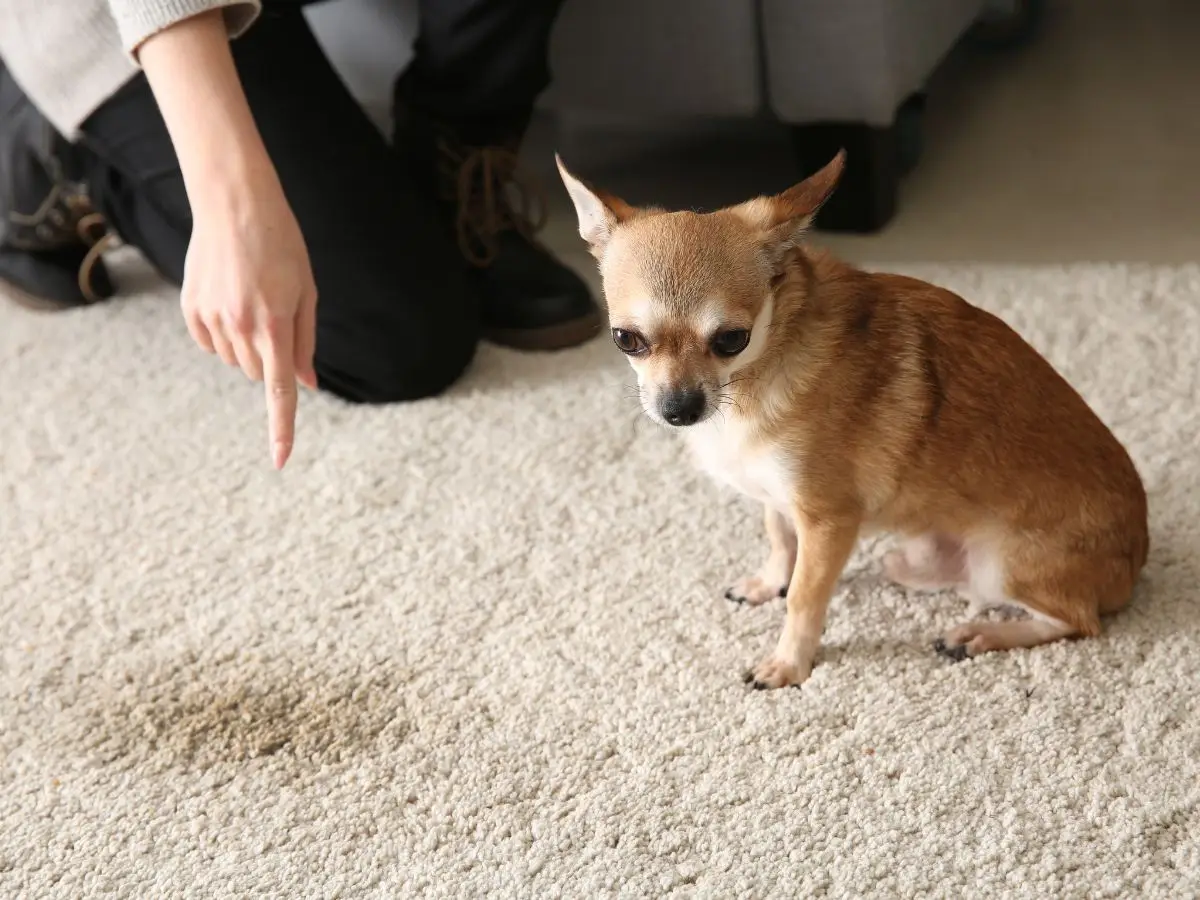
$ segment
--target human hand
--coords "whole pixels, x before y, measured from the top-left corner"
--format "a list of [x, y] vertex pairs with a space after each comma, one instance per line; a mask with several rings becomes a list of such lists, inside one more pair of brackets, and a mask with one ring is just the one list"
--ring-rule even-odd
[[314, 359], [317, 293], [307, 249], [301, 231], [273, 171], [239, 184], [237, 191], [218, 190], [201, 195], [206, 198], [193, 206], [193, 229], [185, 266], [181, 303], [189, 331], [198, 345], [244, 373], [249, 379], [265, 383], [272, 460], [276, 468], [283, 468], [293, 448], [297, 398], [297, 381], [315, 390]]

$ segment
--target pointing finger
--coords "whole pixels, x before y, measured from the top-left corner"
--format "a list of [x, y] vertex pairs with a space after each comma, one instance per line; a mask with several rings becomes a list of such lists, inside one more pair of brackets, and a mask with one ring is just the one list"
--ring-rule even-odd
[[295, 375], [293, 326], [290, 321], [282, 320], [273, 323], [263, 350], [262, 360], [268, 410], [268, 417], [273, 463], [277, 469], [281, 469], [291, 454], [294, 440], [294, 429], [297, 406], [297, 384]]

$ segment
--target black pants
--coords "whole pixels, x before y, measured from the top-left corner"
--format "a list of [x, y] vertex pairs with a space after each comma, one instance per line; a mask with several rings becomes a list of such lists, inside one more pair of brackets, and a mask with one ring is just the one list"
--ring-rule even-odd
[[[463, 257], [439, 227], [430, 202], [343, 84], [311, 33], [297, 0], [266, 0], [260, 20], [231, 47], [252, 111], [306, 240], [319, 295], [315, 366], [320, 387], [349, 401], [377, 403], [411, 400], [435, 394], [452, 384], [472, 360], [481, 330], [478, 303], [469, 286]], [[451, 121], [526, 116], [548, 81], [546, 42], [561, 0], [422, 0], [420, 35], [407, 80], [421, 103]], [[192, 220], [180, 168], [148, 82], [140, 74], [91, 116], [82, 127], [95, 203], [124, 241], [137, 247], [168, 280], [181, 285]]]

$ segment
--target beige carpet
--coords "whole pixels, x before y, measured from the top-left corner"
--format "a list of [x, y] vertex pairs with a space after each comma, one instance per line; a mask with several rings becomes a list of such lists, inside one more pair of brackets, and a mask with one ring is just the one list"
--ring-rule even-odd
[[738, 676], [775, 639], [781, 608], [734, 609], [720, 591], [761, 556], [758, 512], [693, 474], [673, 436], [640, 419], [624, 388], [628, 368], [606, 341], [555, 357], [524, 357], [486, 347], [468, 379], [444, 399], [403, 408], [357, 409], [306, 396], [296, 457], [282, 476], [269, 471], [259, 391], [190, 346], [173, 298], [159, 293], [64, 317], [34, 317], [0, 301], [0, 895], [32, 898], [151, 897], [1186, 897], [1200, 894], [1200, 460], [1200, 268], [918, 268], [1003, 315], [1060, 364], [1131, 448], [1151, 494], [1154, 552], [1138, 599], [1100, 639], [951, 664], [933, 655], [928, 642], [965, 612], [958, 599], [908, 595], [879, 581], [876, 547], [855, 557], [833, 605], [822, 661], [805, 690], [748, 694]]

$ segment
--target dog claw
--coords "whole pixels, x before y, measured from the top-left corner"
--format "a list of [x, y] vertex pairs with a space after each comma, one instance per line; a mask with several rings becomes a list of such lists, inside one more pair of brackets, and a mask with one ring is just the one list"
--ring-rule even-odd
[[960, 662], [970, 658], [967, 646], [963, 644], [951, 647], [947, 645], [943, 638], [939, 638], [933, 642], [933, 648], [939, 655], [956, 662]]
[[811, 665], [801, 666], [776, 659], [772, 657], [745, 673], [742, 680], [756, 691], [775, 690], [786, 687], [801, 687], [811, 671]]
[[[770, 689], [770, 686], [763, 682], [751, 678], [749, 681], [753, 690], [758, 691], [762, 691]], [[799, 684], [789, 685], [790, 688], [798, 690], [802, 689], [802, 685]]]
[[725, 598], [731, 602], [752, 607], [760, 606], [768, 603], [775, 599], [787, 596], [787, 585], [776, 589], [758, 576], [742, 579], [726, 589], [724, 593]]
[[765, 690], [769, 687], [757, 678], [753, 670], [748, 670], [743, 675], [743, 683], [747, 684], [755, 691]]

